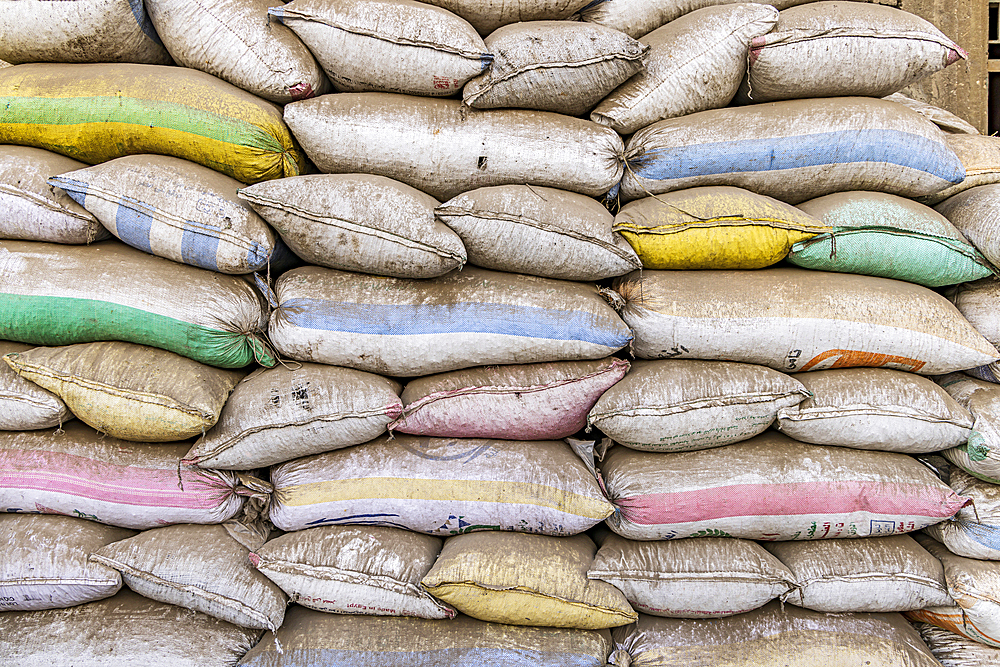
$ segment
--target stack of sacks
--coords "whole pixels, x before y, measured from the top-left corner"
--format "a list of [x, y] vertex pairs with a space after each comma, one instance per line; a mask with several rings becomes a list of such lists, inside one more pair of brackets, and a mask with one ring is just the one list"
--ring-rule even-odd
[[[73, 562], [61, 591], [42, 591], [23, 568], [1, 578], [0, 652], [18, 665], [45, 650], [99, 662], [88, 636], [123, 659], [175, 665], [408, 665], [431, 659], [494, 665], [642, 664], [633, 633], [658, 613], [700, 639], [681, 664], [715, 655], [717, 644], [689, 621], [730, 615], [720, 637], [752, 635], [760, 622], [780, 627], [770, 649], [786, 654], [788, 637], [808, 624], [817, 657], [842, 644], [880, 664], [929, 664], [927, 650], [894, 612], [952, 605], [940, 566], [905, 534], [952, 516], [968, 501], [908, 455], [962, 448], [973, 418], [932, 383], [894, 369], [868, 375], [822, 369], [874, 365], [933, 375], [984, 366], [1000, 356], [949, 303], [927, 288], [984, 278], [993, 268], [943, 217], [900, 197], [931, 197], [962, 180], [962, 164], [936, 127], [900, 104], [874, 99], [774, 103], [879, 160], [842, 169], [814, 157], [849, 164], [858, 154], [793, 143], [778, 132], [787, 169], [774, 177], [705, 179], [689, 167], [712, 163], [716, 172], [747, 172], [722, 158], [685, 160], [675, 182], [644, 138], [662, 123], [703, 122], [724, 146], [752, 155], [734, 133], [755, 113], [772, 125], [771, 105], [726, 110], [750, 64], [760, 63], [790, 4], [677, 2], [652, 19], [617, 25], [590, 19], [623, 0], [500, 3], [471, 0], [297, 0], [279, 7], [243, 0], [204, 11], [169, 0], [151, 0], [139, 31], [166, 56], [78, 55], [72, 37], [40, 54], [19, 46], [0, 75], [6, 110], [0, 121], [0, 201], [18, 214], [1, 223], [0, 335], [14, 399], [0, 403], [3, 508], [83, 517], [16, 516], [10, 534], [44, 533], [15, 563]], [[892, 223], [856, 226], [857, 213], [823, 202], [795, 209], [804, 200], [858, 188], [884, 190], [861, 208]], [[962, 52], [935, 35], [921, 53], [879, 58], [927, 75]], [[82, 629], [42, 648], [33, 638], [54, 625], [89, 628], [108, 619], [126, 629], [119, 639]], [[594, 443], [572, 438], [595, 427], [620, 443], [595, 468]], [[836, 536], [828, 551], [795, 551], [764, 542]], [[865, 32], [928, 30], [891, 13]], [[909, 83], [898, 75], [890, 84], [836, 95], [888, 96]], [[596, 199], [618, 192], [624, 202], [656, 191], [611, 215]], [[816, 3], [819, 15], [854, 16], [853, 3]], [[844, 622], [817, 628], [815, 614], [850, 611]], [[803, 269], [772, 268], [799, 245]], [[883, 255], [864, 267], [857, 254], [884, 245]], [[853, 109], [862, 126], [829, 126]], [[840, 243], [840, 265], [815, 264]], [[78, 37], [73, 18], [52, 33]], [[158, 633], [187, 643], [152, 647]], [[815, 369], [816, 383], [785, 374]], [[766, 86], [750, 72], [749, 96]], [[118, 2], [91, 0], [113, 16]], [[634, 335], [638, 363], [624, 361]], [[800, 441], [765, 431], [774, 423]], [[285, 532], [271, 540], [266, 519]], [[617, 536], [595, 529], [605, 519]]]

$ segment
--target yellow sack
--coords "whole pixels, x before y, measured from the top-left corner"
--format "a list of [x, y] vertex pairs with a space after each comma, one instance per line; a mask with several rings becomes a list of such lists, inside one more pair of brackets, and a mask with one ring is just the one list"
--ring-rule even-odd
[[247, 184], [302, 173], [305, 161], [282, 117], [282, 108], [205, 73], [182, 67], [135, 64], [59, 64], [39, 63], [0, 68], [0, 143], [33, 146], [59, 153], [92, 165], [128, 155], [149, 153], [175, 156], [209, 167]]
[[648, 197], [626, 204], [615, 218], [613, 231], [620, 233], [633, 247], [645, 268], [670, 270], [713, 269], [753, 269], [765, 267], [784, 259], [793, 244], [832, 229], [819, 220], [786, 203], [736, 187], [715, 186], [693, 188]]

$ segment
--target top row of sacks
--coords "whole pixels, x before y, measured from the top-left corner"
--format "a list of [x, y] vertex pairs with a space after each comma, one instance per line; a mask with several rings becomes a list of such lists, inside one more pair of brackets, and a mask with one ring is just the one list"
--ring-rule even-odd
[[233, 0], [209, 11], [181, 0], [147, 1], [148, 14], [124, 0], [80, 0], [59, 8], [43, 2], [4, 3], [0, 8], [0, 59], [16, 64], [31, 62], [130, 62], [179, 65], [207, 72], [279, 105], [329, 92], [386, 92], [438, 97], [462, 94], [466, 105], [479, 108], [526, 108], [583, 116], [626, 135], [659, 120], [738, 103], [834, 96], [885, 96], [968, 55], [926, 20], [899, 9], [865, 2], [728, 2], [724, 0], [662, 0], [641, 4], [631, 0], [606, 0], [580, 8], [581, 2], [505, 3], [480, 0], [296, 0], [284, 6], [269, 7], [267, 0]]

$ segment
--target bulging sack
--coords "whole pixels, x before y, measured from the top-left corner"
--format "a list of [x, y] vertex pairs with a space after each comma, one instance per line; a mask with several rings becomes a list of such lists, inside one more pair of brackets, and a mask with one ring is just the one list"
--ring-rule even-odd
[[1000, 561], [1000, 485], [979, 479], [960, 469], [951, 468], [947, 480], [954, 492], [972, 498], [969, 505], [960, 509], [952, 519], [928, 527], [925, 532], [944, 544], [950, 552], [956, 555], [979, 560]]
[[223, 368], [241, 368], [255, 361], [269, 367], [275, 362], [260, 334], [267, 321], [262, 297], [244, 280], [158, 258], [114, 240], [88, 246], [60, 246], [53, 244], [13, 241], [0, 243], [0, 268], [6, 280], [0, 287], [0, 338], [51, 346], [97, 341], [119, 340], [166, 349], [199, 362]]
[[110, 597], [122, 587], [122, 580], [117, 570], [88, 560], [91, 553], [108, 544], [132, 536], [132, 531], [74, 517], [30, 514], [0, 514], [0, 537], [5, 545], [4, 557], [0, 562], [0, 612], [38, 610], [69, 607]]
[[785, 258], [793, 244], [828, 231], [829, 227], [821, 221], [789, 204], [739, 188], [715, 186], [691, 188], [640, 199], [624, 205], [615, 216], [613, 230], [623, 236], [638, 254], [644, 268], [666, 270], [711, 269], [756, 269], [771, 265]]
[[780, 409], [796, 405], [810, 394], [797, 379], [763, 366], [717, 361], [671, 360], [636, 361], [623, 380], [607, 390], [597, 401], [587, 418], [588, 427], [595, 426], [616, 442], [636, 450], [664, 452], [688, 451], [722, 446], [750, 438], [764, 432], [773, 422]]
[[199, 163], [245, 183], [300, 174], [305, 161], [281, 116], [281, 109], [209, 74], [183, 67], [127, 64], [27, 64], [0, 69], [0, 97], [5, 107], [0, 119], [0, 143], [39, 147], [59, 153], [92, 165], [127, 155], [151, 153], [169, 155]]
[[966, 442], [941, 453], [947, 460], [971, 475], [995, 484], [1000, 484], [1000, 387], [993, 383], [975, 379], [963, 373], [953, 373], [937, 379], [938, 383], [961, 405], [970, 412], [974, 421], [971, 432]]
[[444, 100], [383, 93], [354, 93], [323, 96], [285, 106], [285, 120], [315, 165], [324, 173], [354, 173], [362, 163], [366, 172], [399, 180], [421, 190], [442, 202], [474, 188], [510, 184], [525, 184], [557, 188], [594, 196], [604, 195], [621, 180], [624, 146], [617, 132], [586, 120], [547, 112], [507, 109], [473, 111], [457, 100]]
[[587, 0], [432, 0], [428, 4], [445, 8], [466, 19], [483, 35], [488, 35], [504, 25], [522, 22], [568, 19], [578, 10], [587, 4]]
[[419, 376], [483, 365], [603, 358], [628, 344], [632, 334], [595, 286], [471, 268], [431, 280], [417, 281], [343, 272], [317, 267], [303, 267], [282, 274], [276, 287], [279, 306], [270, 317], [269, 338], [281, 353], [298, 360], [350, 367], [395, 377]]
[[601, 395], [624, 376], [629, 367], [629, 362], [616, 358], [593, 361], [571, 361], [479, 367], [415, 379], [407, 384], [401, 396], [404, 405], [402, 415], [388, 426], [390, 430], [432, 437], [493, 438], [515, 440], [555, 440], [571, 436], [587, 426], [587, 413]]
[[233, 517], [240, 509], [246, 496], [260, 496], [263, 492], [245, 487], [235, 473], [201, 470], [182, 465], [180, 461], [188, 446], [184, 444], [137, 444], [102, 435], [77, 420], [64, 426], [61, 431], [0, 432], [0, 512], [25, 512], [76, 516], [115, 526], [140, 530], [173, 523], [219, 523]]
[[267, 181], [240, 190], [237, 197], [245, 201], [275, 228], [294, 253], [306, 262], [335, 269], [414, 279], [438, 277], [465, 264], [467, 257], [461, 238], [434, 216], [438, 201], [413, 187], [385, 177], [365, 174], [313, 174]]
[[271, 0], [240, 0], [206, 6], [181, 0], [158, 0], [148, 3], [150, 18], [171, 56], [180, 65], [205, 71], [253, 94], [279, 104], [283, 104], [326, 92], [329, 84], [312, 54], [291, 30], [267, 17]]
[[736, 93], [746, 67], [748, 43], [772, 29], [778, 19], [778, 11], [767, 4], [742, 3], [699, 9], [642, 36], [642, 43], [650, 46], [644, 69], [613, 91], [594, 108], [590, 115], [591, 120], [612, 127], [621, 134], [628, 135], [657, 121], [726, 106]]
[[934, 206], [959, 193], [977, 186], [994, 184], [1000, 182], [1000, 137], [975, 133], [946, 134], [946, 141], [960, 159], [966, 171], [966, 177], [962, 182], [920, 200], [926, 204]]
[[171, 60], [146, 12], [145, 3], [128, 0], [77, 0], [57, 3], [31, 0], [5, 3], [0, 7], [0, 59], [11, 64], [38, 62], [73, 63], [143, 63], [167, 65]]
[[789, 268], [771, 268], [754, 271], [648, 271], [633, 273], [616, 280], [615, 288], [626, 302], [620, 313], [635, 335], [633, 350], [637, 357], [717, 359], [754, 363], [789, 372], [866, 366], [891, 368], [924, 374], [939, 374], [983, 365], [1000, 358], [1000, 353], [943, 296], [919, 285], [881, 278]]
[[945, 135], [928, 119], [902, 105], [874, 98], [822, 98], [779, 102], [704, 111], [655, 123], [633, 134], [628, 144], [620, 196], [625, 200], [696, 186], [729, 185], [740, 187], [793, 204], [837, 191], [872, 190], [908, 197], [928, 196], [964, 180], [964, 166], [944, 139]]
[[575, 116], [585, 115], [610, 92], [643, 69], [648, 46], [618, 31], [602, 26], [569, 21], [531, 21], [505, 26], [490, 34], [484, 42], [493, 57], [491, 65], [483, 74], [469, 81], [463, 88], [463, 102], [474, 108], [529, 108]]
[[991, 262], [996, 266], [1000, 265], [1000, 243], [997, 236], [1000, 225], [1000, 182], [969, 188], [945, 200], [936, 206], [935, 210], [942, 214]]
[[330, 613], [384, 616], [412, 616], [430, 619], [454, 619], [455, 610], [430, 595], [419, 582], [432, 566], [441, 549], [441, 538], [392, 527], [367, 525], [363, 526], [320, 526], [285, 534], [270, 540], [248, 556], [255, 567], [284, 590], [290, 601], [307, 608]]
[[608, 494], [617, 509], [608, 522], [613, 531], [629, 539], [652, 540], [710, 536], [765, 540], [802, 540], [890, 535], [915, 531], [953, 516], [970, 499], [956, 494], [919, 461], [905, 454], [813, 445], [797, 442], [781, 434], [770, 432], [736, 444], [701, 451], [676, 453], [640, 452], [622, 447], [610, 448], [600, 467]]
[[794, 590], [795, 582], [789, 569], [758, 544], [748, 540], [720, 537], [703, 537], [696, 539], [644, 541], [627, 540], [618, 535], [610, 534], [604, 540], [587, 574], [589, 578], [605, 581], [620, 589], [638, 613], [679, 618], [714, 618], [746, 613]]
[[795, 440], [816, 444], [917, 454], [938, 451], [963, 444], [970, 438], [973, 421], [970, 413], [931, 379], [910, 373], [884, 368], [850, 368], [817, 371], [795, 375], [811, 395], [799, 404], [783, 408], [777, 412], [778, 429]]
[[187, 439], [200, 434], [215, 424], [230, 392], [243, 376], [242, 372], [215, 368], [158, 348], [121, 342], [96, 342], [11, 353], [3, 357], [7, 365], [21, 376], [54, 393], [64, 401], [76, 417], [96, 429], [113, 437], [139, 442], [166, 442]]
[[750, 41], [747, 77], [740, 91], [740, 101], [764, 102], [790, 99], [847, 96], [885, 97], [968, 56], [962, 48], [925, 19], [901, 9], [872, 3], [825, 1], [810, 3], [781, 11], [773, 31], [756, 36]]
[[797, 207], [833, 229], [807, 239], [798, 240], [791, 248], [788, 259], [790, 263], [809, 269], [854, 273], [904, 280], [931, 287], [950, 285], [976, 280], [994, 274], [990, 263], [947, 218], [936, 211], [912, 200], [884, 193], [859, 191], [832, 194], [800, 203]]
[[47, 180], [52, 176], [85, 167], [83, 163], [52, 152], [30, 147], [2, 146], [0, 150], [0, 206], [4, 212], [0, 217], [0, 238], [72, 244], [85, 244], [111, 237], [108, 232], [93, 215], [72, 199], [63, 189], [50, 187]]
[[520, 185], [507, 185], [475, 189], [454, 197], [435, 209], [435, 215], [460, 236], [465, 246], [470, 263], [483, 268], [566, 280], [596, 281], [641, 268], [641, 263], [624, 239], [612, 231], [614, 217], [596, 200], [581, 194], [549, 188]]
[[296, 369], [282, 366], [254, 371], [237, 385], [223, 408], [216, 426], [203, 435], [187, 454], [183, 462], [205, 468], [251, 470], [313, 454], [363, 443], [382, 435], [390, 422], [401, 414], [402, 406], [399, 396], [400, 384], [383, 377], [355, 370], [322, 364], [302, 363]]
[[204, 166], [174, 157], [153, 155], [136, 155], [119, 158], [93, 166], [64, 173], [49, 179], [49, 183], [66, 191], [72, 198], [98, 218], [107, 230], [120, 240], [143, 251], [181, 263], [227, 274], [244, 274], [266, 269], [269, 263], [287, 252], [277, 235], [252, 209], [237, 198], [240, 182]]
[[[21, 377], [11, 368], [5, 364], [0, 364], [0, 430], [21, 431], [43, 429], [58, 426], [74, 417], [61, 399], [56, 395]], [[19, 353], [30, 350], [35, 346], [0, 340], [0, 357], [13, 353]]]
[[[270, 509], [270, 520], [281, 530], [292, 531], [322, 525], [355, 524], [391, 526], [439, 536], [486, 530], [522, 531], [553, 535], [572, 535], [584, 532], [609, 516], [614, 511], [598, 484], [594, 473], [567, 443], [555, 441], [510, 441], [475, 439], [437, 439], [398, 435], [393, 438], [383, 437], [363, 445], [295, 460], [271, 468], [271, 478], [275, 488]], [[581, 457], [592, 456], [592, 450], [585, 450]]]
[[449, 96], [460, 90], [466, 81], [487, 69], [493, 59], [481, 37], [469, 23], [450, 11], [426, 3], [409, 0], [294, 0], [288, 4], [269, 7], [267, 12], [295, 32], [314, 54], [338, 91], [347, 92], [377, 91], [428, 96]]

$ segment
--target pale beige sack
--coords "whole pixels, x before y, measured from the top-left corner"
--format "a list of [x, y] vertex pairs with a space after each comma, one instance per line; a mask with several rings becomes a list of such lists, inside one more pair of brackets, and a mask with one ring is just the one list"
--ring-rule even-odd
[[954, 448], [946, 450], [941, 453], [943, 457], [966, 472], [986, 481], [1000, 485], [1000, 385], [973, 378], [963, 373], [954, 373], [937, 378], [937, 382], [961, 405], [969, 410], [974, 420], [972, 430], [967, 441]]
[[[34, 383], [19, 376], [14, 369], [5, 364], [0, 364], [0, 430], [20, 431], [42, 429], [58, 426], [74, 417], [64, 403], [58, 396]], [[13, 353], [21, 353], [33, 349], [33, 345], [0, 340], [0, 357]]]
[[590, 579], [600, 579], [620, 589], [638, 612], [657, 616], [683, 618], [716, 618], [748, 612], [792, 591], [795, 585], [790, 570], [755, 542], [733, 538], [715, 537], [676, 540], [634, 541], [612, 534], [605, 538], [587, 575]]
[[946, 199], [933, 208], [942, 214], [991, 262], [996, 266], [1000, 266], [1000, 242], [997, 235], [1000, 230], [1000, 182], [988, 182], [964, 190]]
[[972, 502], [958, 511], [955, 516], [950, 519], [926, 528], [925, 532], [944, 544], [950, 552], [959, 556], [981, 560], [1000, 561], [1000, 485], [980, 479], [959, 468], [951, 468], [948, 477], [948, 483], [956, 493], [972, 498]]
[[595, 281], [619, 275], [641, 268], [641, 263], [632, 248], [622, 236], [612, 231], [614, 217], [596, 200], [581, 194], [552, 188], [523, 185], [506, 185], [476, 189], [454, 197], [435, 209], [436, 216], [460, 236], [467, 252], [469, 263], [488, 269], [575, 281]]
[[368, 525], [358, 526], [317, 526], [279, 536], [256, 549], [249, 557], [254, 566], [287, 594], [290, 601], [311, 609], [331, 613], [387, 616], [412, 616], [431, 619], [454, 618], [455, 610], [431, 596], [420, 583], [432, 566], [442, 548], [441, 538], [387, 526]]
[[283, 104], [326, 92], [329, 84], [312, 54], [291, 30], [269, 17], [268, 10], [270, 6], [281, 6], [281, 0], [224, 0], [208, 6], [183, 0], [150, 0], [146, 3], [151, 20], [164, 44], [177, 64], [207, 72], [251, 93], [279, 104]]
[[91, 553], [108, 544], [132, 536], [132, 531], [69, 516], [0, 513], [0, 543], [5, 544], [3, 556], [0, 560], [0, 612], [38, 610], [69, 607], [105, 598], [115, 594], [123, 584], [117, 570], [88, 560]]
[[461, 16], [471, 23], [482, 35], [488, 35], [504, 25], [522, 22], [568, 19], [581, 8], [588, 4], [588, 0], [430, 0], [428, 4], [445, 8]]
[[294, 0], [288, 4], [273, 6], [267, 12], [293, 30], [315, 55], [338, 92], [380, 91], [428, 96], [449, 96], [460, 90], [466, 81], [489, 68], [491, 57], [482, 39], [473, 26], [451, 11], [413, 0]]
[[959, 158], [965, 167], [966, 177], [961, 183], [949, 187], [935, 194], [919, 199], [924, 203], [934, 206], [942, 203], [953, 196], [975, 187], [1000, 183], [1000, 136], [965, 133], [965, 134], [947, 134], [946, 141]]
[[181, 524], [146, 530], [133, 537], [110, 544], [94, 552], [91, 560], [120, 571], [124, 582], [132, 590], [148, 598], [198, 611], [242, 627], [273, 630], [280, 626], [284, 615], [287, 598], [277, 585], [255, 569], [248, 558], [250, 550], [231, 536], [225, 526]]
[[900, 614], [855, 613], [828, 615], [773, 601], [758, 610], [724, 619], [669, 619], [640, 615], [639, 623], [611, 631], [616, 645], [607, 663], [616, 667], [759, 667], [765, 665], [788, 667], [857, 667], [861, 665], [884, 667], [941, 667], [918, 634]]
[[808, 396], [808, 392], [797, 379], [763, 366], [720, 361], [666, 360], [635, 361], [626, 377], [603, 394], [588, 414], [587, 425], [596, 427], [616, 442], [637, 450], [667, 452], [688, 451], [721, 446], [747, 439], [765, 431], [774, 421], [779, 410], [796, 405]]
[[184, 459], [185, 463], [205, 468], [250, 470], [312, 454], [367, 442], [385, 432], [387, 424], [401, 414], [400, 385], [396, 382], [370, 373], [322, 364], [301, 363], [255, 371], [238, 384], [223, 408], [217, 424], [195, 443]]
[[1000, 664], [1000, 649], [981, 643], [932, 624], [921, 622], [911, 623], [917, 630], [933, 654], [941, 663], [942, 667], [991, 667]]
[[611, 584], [587, 577], [587, 572], [593, 563], [597, 547], [587, 535], [560, 537], [522, 533], [485, 532], [457, 535], [447, 539], [437, 560], [422, 581], [423, 586], [433, 595], [452, 605], [460, 612], [481, 620], [498, 623], [551, 627], [564, 627], [595, 630], [634, 622], [637, 616], [622, 593]]
[[700, 9], [682, 17], [642, 37], [642, 43], [650, 47], [644, 69], [612, 92], [594, 108], [590, 115], [591, 120], [612, 127], [621, 134], [628, 135], [657, 121], [726, 106], [736, 93], [746, 66], [748, 42], [772, 29], [778, 19], [778, 11], [769, 5], [746, 3]]
[[530, 108], [576, 116], [584, 115], [616, 87], [643, 69], [648, 46], [616, 30], [599, 25], [567, 21], [531, 21], [501, 27], [485, 39], [486, 47], [493, 56], [491, 67], [481, 75], [468, 81], [463, 89], [463, 101], [474, 108]]
[[742, 102], [763, 102], [790, 99], [847, 96], [884, 97], [969, 56], [962, 48], [928, 21], [912, 13], [894, 7], [858, 2], [824, 1], [810, 3], [781, 11], [773, 31], [756, 37], [750, 42], [747, 75], [737, 99]]
[[615, 288], [626, 303], [619, 313], [635, 334], [632, 350], [638, 358], [686, 358], [717, 359], [753, 363], [788, 372], [854, 367], [884, 367], [925, 374], [937, 374], [972, 368], [997, 360], [1000, 355], [981, 327], [975, 327], [946, 298], [923, 286], [890, 279], [792, 268], [771, 268], [752, 271], [639, 271], [615, 280]]
[[260, 637], [260, 630], [242, 628], [195, 611], [145, 598], [123, 587], [114, 597], [65, 609], [0, 613], [0, 651], [6, 667], [103, 667], [133, 665], [149, 667], [234, 667]]
[[[980, 135], [977, 128], [957, 115], [942, 108], [907, 96], [901, 93], [894, 93], [883, 98], [883, 99], [901, 104], [914, 110], [933, 122], [944, 131], [953, 135], [949, 139], [949, 144], [956, 136], [967, 135]], [[889, 4], [895, 0], [884, 0], [879, 4]], [[958, 152], [957, 144], [953, 144], [953, 148]]]
[[[946, 291], [946, 295], [975, 330], [993, 345], [1000, 346], [1000, 280], [985, 278], [980, 280], [955, 286]], [[970, 369], [982, 365], [988, 365], [995, 375], [997, 371], [994, 362], [988, 362], [984, 364], [975, 364], [966, 368]], [[953, 370], [967, 370], [965, 368]]]
[[403, 181], [443, 202], [465, 191], [485, 186], [523, 184], [552, 187], [598, 197], [612, 189], [621, 180], [624, 149], [621, 137], [615, 131], [586, 120], [554, 113], [512, 109], [472, 110], [460, 101], [380, 93], [357, 93], [324, 96], [286, 105], [284, 119], [319, 170], [326, 173], [353, 173], [364, 163], [366, 172]]
[[4, 238], [72, 244], [87, 244], [112, 236], [96, 218], [68, 195], [64, 190], [48, 185], [49, 177], [86, 167], [85, 163], [39, 148], [5, 145], [0, 148], [0, 207], [4, 213], [0, 217], [0, 237]]
[[203, 433], [215, 424], [230, 392], [245, 374], [241, 371], [218, 369], [162, 349], [130, 343], [108, 341], [47, 348], [43, 347], [4, 356], [4, 361], [22, 377], [59, 396], [79, 419], [96, 429], [114, 437], [137, 442], [165, 442], [183, 440]]
[[953, 602], [948, 594], [942, 564], [907, 534], [849, 540], [821, 540], [802, 542], [766, 542], [762, 545], [790, 570], [795, 586], [781, 600], [791, 604], [826, 613], [863, 612], [900, 612], [931, 606], [949, 605]]
[[357, 614], [328, 614], [293, 605], [288, 613], [284, 624], [275, 635], [270, 633], [239, 663], [248, 667], [290, 667], [294, 665], [377, 665], [381, 667], [411, 667], [415, 665], [505, 667], [603, 667], [612, 644], [608, 630], [593, 631], [561, 628], [522, 627], [484, 622], [461, 615], [454, 619], [437, 620], [414, 618], [368, 616]]
[[795, 376], [811, 395], [800, 404], [778, 410], [777, 428], [794, 439], [815, 444], [901, 452], [913, 454], [938, 451], [961, 445], [969, 438], [973, 424], [972, 415], [931, 379], [910, 373], [884, 368], [847, 368], [803, 373]]
[[466, 261], [466, 251], [458, 235], [435, 218], [436, 199], [406, 184], [381, 176], [362, 174], [313, 174], [265, 181], [240, 190], [237, 194], [274, 227], [291, 250], [305, 262], [336, 269], [413, 279], [432, 278], [462, 267]]

